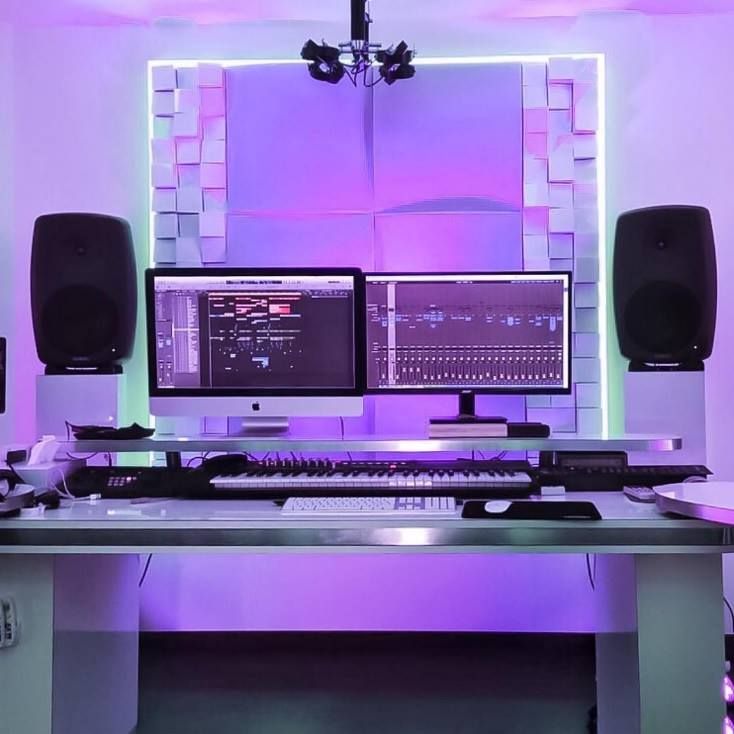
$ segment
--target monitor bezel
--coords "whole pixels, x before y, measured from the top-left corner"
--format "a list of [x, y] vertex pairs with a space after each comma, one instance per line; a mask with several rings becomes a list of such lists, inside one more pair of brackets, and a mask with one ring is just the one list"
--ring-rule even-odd
[[569, 323], [565, 347], [568, 355], [568, 387], [541, 386], [505, 387], [460, 386], [446, 387], [422, 387], [418, 388], [398, 387], [369, 387], [367, 379], [368, 366], [365, 362], [365, 395], [453, 395], [470, 392], [479, 395], [570, 395], [573, 391], [573, 313], [574, 309], [573, 294], [573, 275], [572, 271], [497, 271], [435, 272], [431, 273], [414, 271], [394, 272], [372, 272], [364, 273], [365, 296], [365, 321], [364, 325], [365, 341], [365, 360], [369, 360], [367, 337], [367, 285], [370, 280], [388, 279], [394, 277], [420, 276], [429, 280], [433, 277], [468, 279], [479, 276], [493, 276], [506, 277], [522, 276], [558, 278], [559, 276], [568, 278], [568, 303]]
[[[363, 272], [357, 268], [255, 268], [233, 267], [167, 267], [163, 268], [148, 268], [145, 273], [145, 285], [149, 398], [267, 397], [362, 397], [366, 388], [366, 355], [365, 282]], [[354, 284], [354, 319], [353, 344], [355, 384], [352, 388], [213, 388], [162, 388], [157, 385], [155, 322], [155, 278], [160, 277], [261, 277], [270, 275], [277, 277], [323, 276], [352, 277]]]

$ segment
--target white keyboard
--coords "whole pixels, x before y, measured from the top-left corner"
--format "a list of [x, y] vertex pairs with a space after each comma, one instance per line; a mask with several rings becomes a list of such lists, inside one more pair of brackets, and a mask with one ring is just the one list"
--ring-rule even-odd
[[425, 497], [304, 497], [288, 498], [282, 509], [283, 514], [298, 516], [355, 516], [362, 517], [372, 515], [383, 517], [389, 516], [405, 518], [411, 516], [421, 517], [438, 516], [444, 517], [456, 516], [456, 503], [454, 497], [436, 496]]

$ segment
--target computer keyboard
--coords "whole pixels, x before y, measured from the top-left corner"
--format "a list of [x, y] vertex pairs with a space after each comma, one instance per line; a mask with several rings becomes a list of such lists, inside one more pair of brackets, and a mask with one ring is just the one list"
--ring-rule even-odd
[[336, 496], [421, 496], [436, 493], [460, 498], [516, 498], [529, 496], [534, 488], [529, 474], [530, 465], [525, 461], [471, 460], [439, 461], [357, 461], [333, 462], [326, 460], [283, 460], [267, 463], [257, 462], [236, 473], [222, 473], [213, 477], [212, 484], [218, 493], [252, 497], [281, 495], [285, 497], [309, 496], [313, 497]]
[[354, 516], [361, 517], [373, 515], [381, 517], [425, 517], [434, 516], [447, 517], [456, 516], [456, 502], [453, 497], [443, 496], [426, 496], [422, 497], [306, 497], [288, 498], [282, 509], [283, 514], [301, 517], [306, 516], [322, 516], [333, 517]]

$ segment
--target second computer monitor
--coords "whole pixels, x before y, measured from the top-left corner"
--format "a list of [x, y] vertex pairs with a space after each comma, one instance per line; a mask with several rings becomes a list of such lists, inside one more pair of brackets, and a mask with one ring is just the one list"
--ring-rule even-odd
[[571, 274], [558, 272], [529, 273], [399, 274], [378, 273], [366, 275], [367, 327], [367, 387], [370, 392], [509, 393], [549, 394], [570, 392], [570, 348]]

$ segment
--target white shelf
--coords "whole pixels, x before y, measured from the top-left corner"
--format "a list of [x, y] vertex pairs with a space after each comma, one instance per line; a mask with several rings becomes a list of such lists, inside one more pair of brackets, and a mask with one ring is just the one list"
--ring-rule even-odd
[[343, 439], [339, 437], [293, 437], [288, 435], [276, 437], [227, 437], [223, 436], [153, 437], [148, 439], [119, 441], [99, 440], [69, 441], [61, 443], [60, 452], [79, 453], [102, 452], [126, 453], [135, 452], [248, 452], [252, 453], [273, 452], [323, 453], [356, 452], [401, 453], [429, 453], [479, 451], [616, 451], [655, 452], [674, 451], [682, 447], [681, 438], [661, 435], [626, 435], [608, 438], [581, 436], [567, 434], [545, 438], [475, 438], [431, 439], [415, 437], [352, 437]]

